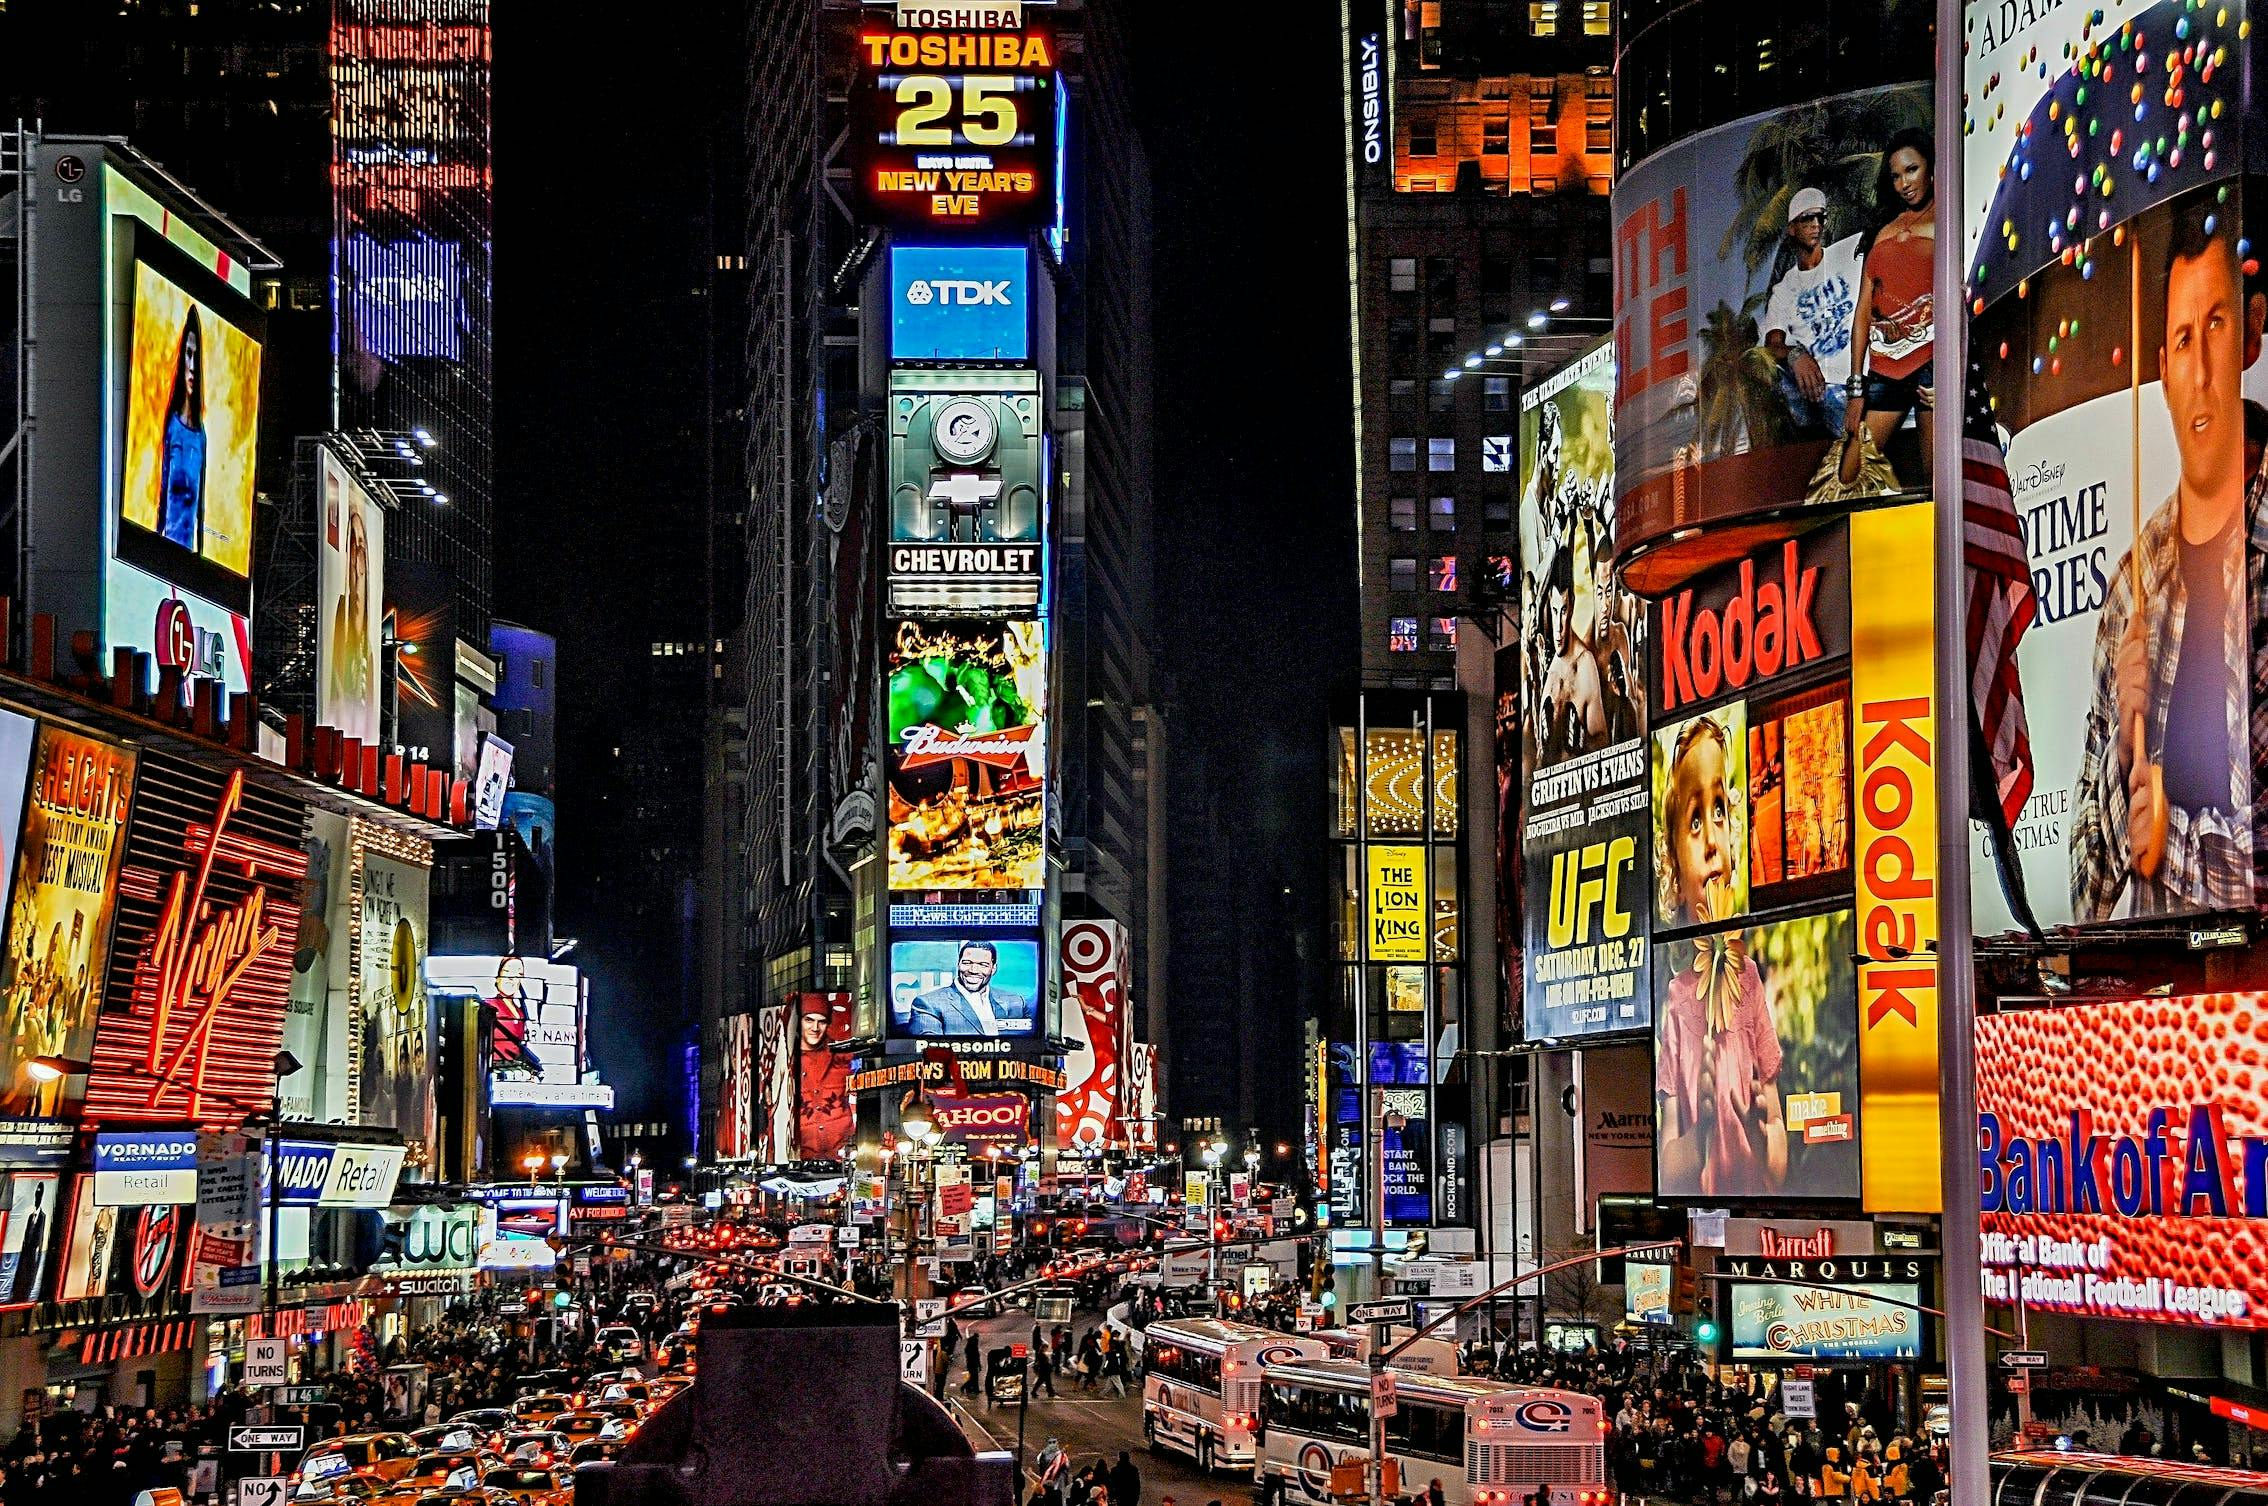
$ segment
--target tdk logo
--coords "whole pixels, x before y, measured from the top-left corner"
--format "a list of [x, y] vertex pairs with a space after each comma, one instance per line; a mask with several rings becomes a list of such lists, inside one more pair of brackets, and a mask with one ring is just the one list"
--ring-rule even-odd
[[918, 307], [934, 303], [945, 306], [978, 307], [992, 306], [1009, 307], [1012, 303], [1009, 280], [1004, 279], [995, 281], [930, 279], [912, 281], [907, 288], [907, 302]]

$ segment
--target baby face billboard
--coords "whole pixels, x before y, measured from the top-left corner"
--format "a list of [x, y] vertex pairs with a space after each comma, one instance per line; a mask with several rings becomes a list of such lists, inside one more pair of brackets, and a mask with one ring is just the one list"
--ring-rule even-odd
[[1603, 346], [1525, 396], [1521, 417], [1523, 571], [1518, 646], [1498, 654], [1498, 694], [1517, 703], [1525, 818], [1520, 837], [1524, 867], [1525, 1031], [1529, 1039], [1555, 1039], [1642, 1028], [1648, 1023], [1645, 833], [1645, 614], [1638, 600], [1621, 590], [1613, 571], [1613, 358]]
[[888, 746], [889, 888], [894, 891], [1036, 891], [1044, 888], [1046, 765], [1046, 661], [1044, 624], [1034, 620], [984, 625], [901, 623], [888, 665]]
[[[2032, 760], [2030, 797], [2013, 821], [2013, 854], [2041, 924], [2093, 924], [2253, 907], [2254, 804], [2250, 685], [2258, 678], [2246, 554], [2261, 467], [2257, 429], [2268, 428], [2268, 364], [2259, 360], [2268, 300], [2260, 285], [2236, 123], [2255, 49], [2241, 4], [2208, 8], [2163, 0], [2103, 26], [2087, 9], [1969, 7], [1966, 236], [1972, 361], [2006, 465], [2036, 611], [2016, 656]], [[2013, 928], [1980, 833], [1973, 838], [1979, 932]]]
[[1616, 474], [1618, 545], [1631, 587], [1652, 595], [1809, 522], [1807, 515], [1868, 497], [1925, 487], [1935, 388], [1932, 248], [1936, 221], [1930, 92], [1916, 84], [1829, 97], [1704, 131], [1639, 163], [1614, 186], [1617, 388]]
[[2268, 994], [2219, 994], [2041, 1008], [1982, 1017], [1976, 1024], [1980, 1180], [1987, 1300], [2032, 1308], [2109, 1318], [2239, 1329], [2268, 1328], [2268, 1091], [2257, 1061], [2268, 1044]]

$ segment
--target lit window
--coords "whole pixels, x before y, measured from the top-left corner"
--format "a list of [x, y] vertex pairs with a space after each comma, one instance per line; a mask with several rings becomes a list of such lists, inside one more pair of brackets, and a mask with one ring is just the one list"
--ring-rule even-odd
[[1388, 560], [1389, 572], [1388, 584], [1390, 590], [1406, 592], [1417, 590], [1417, 561], [1415, 557], [1399, 556]]
[[1414, 617], [1393, 617], [1389, 623], [1389, 651], [1395, 653], [1416, 653], [1418, 646], [1418, 619]]
[[1453, 472], [1456, 467], [1456, 442], [1454, 437], [1434, 437], [1427, 440], [1427, 469], [1432, 472]]
[[1583, 31], [1586, 36], [1607, 36], [1610, 30], [1610, 12], [1607, 0], [1583, 0], [1582, 14], [1583, 18]]
[[1530, 152], [1532, 156], [1552, 156], [1558, 151], [1557, 135], [1555, 83], [1550, 79], [1531, 82], [1530, 105]]
[[1437, 530], [1454, 530], [1456, 518], [1456, 501], [1453, 495], [1436, 495], [1431, 498], [1429, 509], [1432, 527]]
[[1396, 472], [1414, 472], [1417, 468], [1417, 440], [1413, 437], [1398, 436], [1389, 438], [1389, 470]]
[[1500, 156], [1509, 154], [1510, 123], [1508, 118], [1501, 116], [1492, 116], [1483, 122], [1483, 156]]
[[1456, 382], [1448, 379], [1432, 379], [1428, 385], [1428, 411], [1435, 413], [1447, 413], [1453, 411]]
[[1511, 381], [1510, 377], [1490, 376], [1484, 378], [1484, 410], [1490, 412], [1511, 412]]
[[1548, 36], [1557, 33], [1558, 7], [1557, 0], [1530, 0], [1529, 11], [1530, 34], [1538, 36]]
[[1428, 619], [1427, 645], [1429, 649], [1437, 651], [1452, 651], [1457, 647], [1458, 626], [1457, 619], [1452, 616], [1437, 616]]
[[1514, 446], [1513, 436], [1508, 434], [1482, 437], [1482, 472], [1493, 474], [1509, 474], [1513, 468]]
[[1389, 400], [1397, 404], [1415, 402], [1417, 383], [1415, 378], [1396, 378], [1389, 381]]
[[1415, 292], [1417, 287], [1417, 258], [1390, 258], [1389, 267], [1390, 290], [1396, 292]]
[[1428, 575], [1430, 589], [1437, 592], [1455, 592], [1458, 588], [1457, 556], [1453, 555], [1440, 555], [1432, 558], [1429, 568]]
[[1488, 579], [1499, 591], [1509, 591], [1515, 584], [1515, 565], [1512, 556], [1498, 554], [1488, 556]]
[[1389, 528], [1399, 532], [1414, 532], [1417, 527], [1417, 498], [1408, 496], [1390, 497], [1389, 506]]

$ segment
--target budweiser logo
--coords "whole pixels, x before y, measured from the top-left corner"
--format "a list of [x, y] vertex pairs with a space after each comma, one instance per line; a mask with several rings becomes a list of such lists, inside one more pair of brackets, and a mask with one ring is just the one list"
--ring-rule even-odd
[[1763, 1259], [1828, 1259], [1836, 1255], [1833, 1229], [1821, 1227], [1809, 1235], [1784, 1234], [1767, 1227], [1759, 1230], [1759, 1253]]
[[975, 736], [955, 734], [933, 725], [918, 725], [904, 734], [901, 752], [901, 768], [912, 769], [950, 760], [965, 760], [1011, 771], [1025, 762], [1031, 744], [1039, 730], [1036, 724]]

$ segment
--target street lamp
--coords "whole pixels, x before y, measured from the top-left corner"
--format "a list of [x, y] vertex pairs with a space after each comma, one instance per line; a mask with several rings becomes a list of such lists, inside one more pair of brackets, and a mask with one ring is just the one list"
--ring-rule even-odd
[[910, 1138], [918, 1142], [928, 1142], [934, 1130], [934, 1119], [926, 1099], [918, 1096], [901, 1112], [900, 1121], [901, 1127]]

